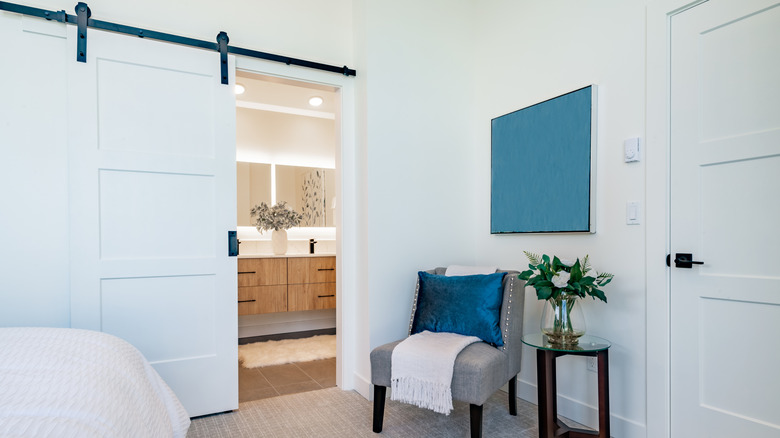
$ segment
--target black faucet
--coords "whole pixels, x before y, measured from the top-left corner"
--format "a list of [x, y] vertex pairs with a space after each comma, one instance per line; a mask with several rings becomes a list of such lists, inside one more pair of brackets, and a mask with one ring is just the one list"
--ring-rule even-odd
[[314, 254], [314, 250], [315, 244], [318, 242], [313, 238], [309, 240], [309, 252], [310, 254]]

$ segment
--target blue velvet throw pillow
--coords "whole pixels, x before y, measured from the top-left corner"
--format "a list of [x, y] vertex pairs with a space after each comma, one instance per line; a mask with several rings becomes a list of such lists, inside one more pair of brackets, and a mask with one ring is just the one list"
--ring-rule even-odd
[[499, 322], [503, 293], [502, 283], [505, 273], [482, 275], [452, 276], [436, 275], [422, 271], [418, 273], [419, 283], [417, 306], [411, 331], [412, 335], [426, 330], [433, 332], [448, 332], [477, 337], [495, 346], [503, 346], [503, 341]]

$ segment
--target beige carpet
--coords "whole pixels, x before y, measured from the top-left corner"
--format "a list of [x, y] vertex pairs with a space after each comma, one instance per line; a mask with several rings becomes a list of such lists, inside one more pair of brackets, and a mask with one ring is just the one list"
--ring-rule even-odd
[[[240, 404], [239, 410], [231, 413], [214, 415], [193, 420], [187, 438], [268, 437], [331, 437], [335, 438], [354, 437], [417, 437], [440, 438], [469, 437], [469, 405], [454, 401], [454, 411], [448, 416], [387, 399], [384, 420], [383, 432], [379, 435], [372, 433], [372, 403], [353, 391], [343, 391], [337, 387], [322, 390], [265, 399]], [[514, 417], [508, 414], [506, 392], [498, 391], [484, 404], [483, 423], [483, 437], [513, 437], [530, 438], [538, 436], [536, 406], [518, 398], [518, 415]]]
[[260, 342], [242, 345], [238, 349], [239, 362], [246, 368], [252, 368], [298, 362], [303, 362], [336, 357], [336, 335], [319, 335], [307, 338]]

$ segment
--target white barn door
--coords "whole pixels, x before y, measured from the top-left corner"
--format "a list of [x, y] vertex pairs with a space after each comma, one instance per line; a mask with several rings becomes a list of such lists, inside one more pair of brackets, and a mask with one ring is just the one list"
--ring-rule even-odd
[[689, 253], [703, 265], [671, 268], [671, 420], [673, 437], [755, 438], [780, 436], [780, 379], [776, 370], [780, 361], [780, 233], [777, 222], [780, 217], [780, 33], [780, 4], [775, 0], [711, 0], [671, 18], [671, 240], [672, 260], [676, 253]]
[[[68, 27], [69, 48], [73, 50], [68, 72], [68, 112], [71, 275], [71, 326], [108, 332], [129, 341], [143, 353], [178, 396], [191, 417], [238, 408], [236, 260], [228, 257], [227, 234], [236, 225], [235, 110], [233, 87], [220, 84], [219, 53], [88, 29], [87, 63], [75, 62], [76, 26]], [[234, 84], [234, 59], [230, 58], [230, 84]]]

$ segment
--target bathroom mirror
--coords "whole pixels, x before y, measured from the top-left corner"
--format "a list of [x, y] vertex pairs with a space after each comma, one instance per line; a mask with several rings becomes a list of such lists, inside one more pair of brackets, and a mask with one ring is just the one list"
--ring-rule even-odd
[[335, 227], [333, 216], [335, 205], [335, 170], [311, 167], [278, 165], [259, 163], [237, 162], [237, 210], [238, 226], [253, 226], [250, 215], [250, 208], [264, 201], [272, 206], [272, 175], [275, 174], [275, 202], [286, 201], [289, 206], [304, 215], [299, 227]]

